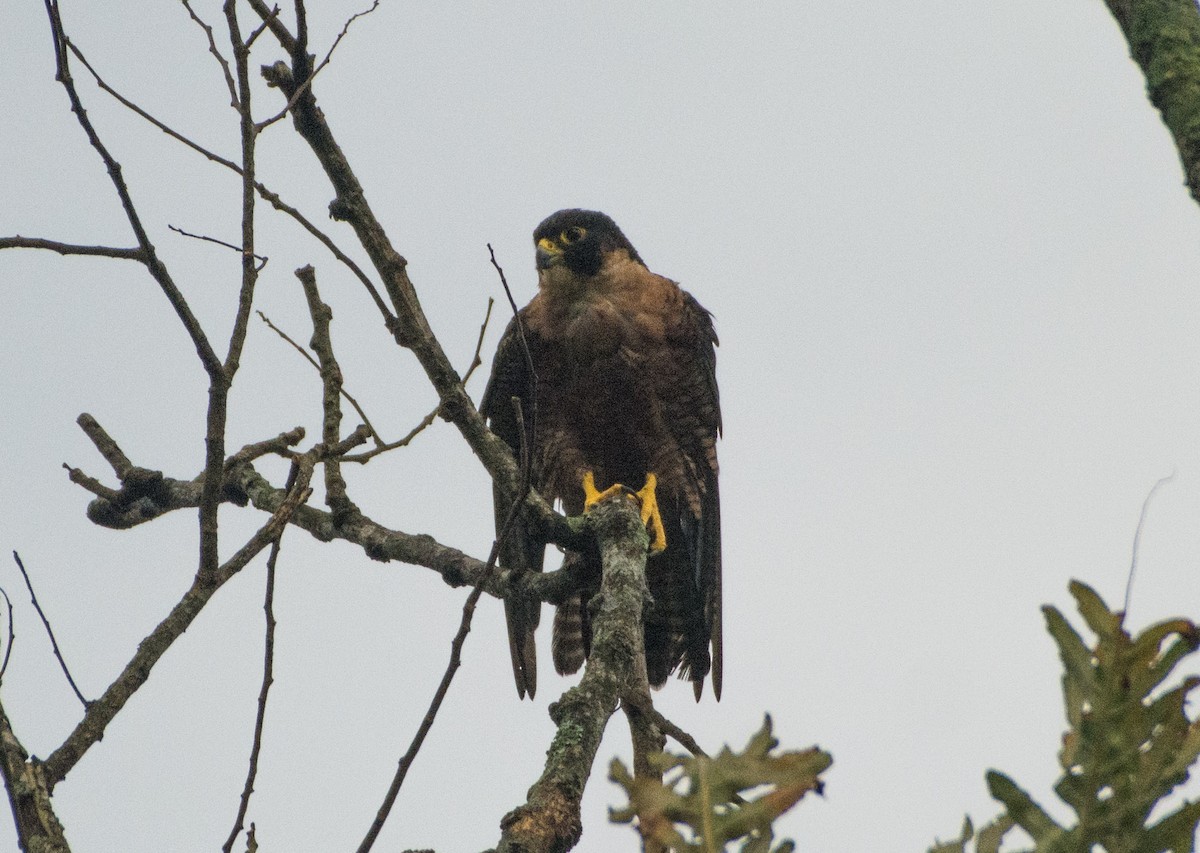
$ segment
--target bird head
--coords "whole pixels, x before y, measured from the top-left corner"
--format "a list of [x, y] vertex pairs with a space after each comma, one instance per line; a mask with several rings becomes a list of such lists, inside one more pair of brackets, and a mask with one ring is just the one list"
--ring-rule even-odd
[[644, 265], [638, 253], [613, 220], [601, 212], [578, 209], [565, 209], [552, 214], [535, 229], [533, 237], [536, 249], [536, 263], [540, 279], [544, 284], [558, 280], [580, 282], [596, 275], [613, 252], [625, 251], [634, 262]]

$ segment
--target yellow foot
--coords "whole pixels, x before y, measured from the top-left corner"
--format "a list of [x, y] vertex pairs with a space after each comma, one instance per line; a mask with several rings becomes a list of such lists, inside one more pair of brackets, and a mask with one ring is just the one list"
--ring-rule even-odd
[[627, 490], [622, 484], [615, 484], [601, 492], [596, 489], [593, 471], [587, 471], [584, 475], [582, 483], [585, 495], [584, 512], [590, 510], [594, 505], [607, 498]]
[[[656, 554], [666, 549], [666, 536], [655, 493], [657, 482], [655, 473], [649, 473], [642, 489], [635, 494], [641, 505], [641, 520], [649, 528], [650, 538], [650, 551]], [[597, 503], [617, 493], [628, 491], [622, 484], [615, 484], [602, 491], [596, 489], [593, 471], [589, 471], [584, 474], [582, 483], [585, 495], [584, 512], [588, 511]]]
[[656, 495], [657, 477], [652, 471], [648, 475], [644, 486], [637, 494], [641, 504], [641, 519], [649, 529], [650, 535], [650, 544], [649, 548], [652, 553], [662, 552], [667, 546], [664, 526], [657, 502]]

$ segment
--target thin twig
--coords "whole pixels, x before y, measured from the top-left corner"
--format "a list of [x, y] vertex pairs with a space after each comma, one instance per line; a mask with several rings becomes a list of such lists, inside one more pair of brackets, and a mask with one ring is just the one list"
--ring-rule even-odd
[[[263, 676], [257, 706], [256, 718], [247, 774], [234, 825], [222, 849], [226, 853], [231, 853], [234, 844], [243, 827], [256, 778], [264, 725], [267, 699], [273, 680], [274, 637], [276, 625], [273, 604], [276, 576], [276, 563], [281, 546], [282, 529], [272, 544], [266, 567], [266, 587], [264, 596], [265, 630]], [[285, 489], [289, 490], [294, 487], [299, 465], [293, 463]]]
[[29, 248], [53, 251], [65, 256], [70, 255], [99, 256], [145, 262], [145, 256], [142, 248], [128, 248], [72, 244], [41, 238], [28, 238], [19, 236], [0, 238], [0, 249], [13, 248]]
[[271, 8], [262, 0], [247, 0], [250, 6], [276, 37], [284, 51], [290, 54], [296, 50], [296, 41], [285, 25], [279, 19], [279, 7]]
[[[244, 254], [241, 247], [213, 237], [192, 233], [173, 225], [168, 224], [169, 230], [173, 231], [183, 236], [216, 244], [232, 250], [240, 254]], [[261, 262], [254, 270], [259, 273], [265, 266], [269, 260], [267, 256], [259, 255], [255, 253], [251, 253], [253, 257]]]
[[222, 71], [231, 100], [231, 106], [238, 109], [238, 102], [237, 89], [228, 62], [218, 49], [214, 36], [213, 28], [197, 15], [190, 4], [189, 0], [180, 0], [194, 22], [198, 24], [204, 32], [208, 41], [209, 51], [216, 59]]
[[77, 120], [92, 146], [102, 159], [142, 253], [142, 261], [165, 295], [191, 338], [202, 363], [211, 380], [224, 379], [223, 367], [194, 314], [156, 252], [142, 223], [122, 174], [121, 167], [102, 142], [86, 113], [70, 72], [67, 47], [68, 42], [60, 15], [57, 0], [44, 0], [51, 27], [56, 59], [56, 78], [65, 89]]
[[14, 620], [12, 603], [6, 591], [0, 586], [0, 595], [3, 595], [7, 609], [7, 640], [2, 663], [0, 663], [0, 683], [2, 681], [8, 665], [15, 640]]
[[[487, 246], [491, 263], [497, 272], [511, 309], [516, 326], [530, 382], [530, 424], [531, 442], [537, 434], [538, 410], [537, 406], [538, 390], [538, 378], [534, 365], [524, 327], [523, 319], [515, 301], [503, 270], [496, 259], [493, 248], [489, 242]], [[521, 494], [528, 494], [527, 483]]]
[[[294, 106], [297, 100], [312, 83], [313, 79], [327, 66], [333, 53], [347, 33], [349, 28], [355, 20], [373, 12], [379, 5], [380, 0], [374, 0], [370, 8], [354, 14], [346, 22], [321, 62], [291, 97], [283, 109], [273, 116], [256, 124], [256, 132], [260, 132], [280, 120], [288, 114]], [[302, 15], [297, 16], [303, 20]]]
[[[369, 853], [392, 808], [409, 769], [416, 757], [433, 723], [461, 662], [461, 651], [470, 630], [476, 606], [482, 594], [484, 586], [494, 572], [501, 549], [519, 514], [521, 502], [514, 501], [490, 552], [483, 573], [464, 603], [458, 631], [452, 641], [450, 658], [442, 678], [426, 713], [405, 754], [400, 759], [396, 773], [374, 820], [356, 853]], [[527, 482], [529, 453], [525, 449], [522, 441], [522, 480]]]
[[297, 426], [291, 430], [280, 434], [274, 438], [249, 444], [229, 457], [224, 464], [227, 472], [238, 466], [247, 464], [265, 455], [273, 453], [291, 458], [295, 458], [290, 448], [303, 439], [306, 433], [303, 427]]
[[[328, 235], [323, 232], [297, 209], [283, 201], [281, 197], [256, 179], [255, 184], [256, 191], [277, 210], [289, 216], [330, 251], [333, 256], [353, 273], [365, 287], [383, 316], [386, 324], [390, 324], [394, 319], [374, 284], [358, 264], [341, 250]], [[243, 171], [236, 163], [209, 150], [164, 123], [118, 92], [102, 78], [75, 44], [64, 39], [66, 46], [80, 61], [91, 74], [99, 88], [130, 110], [166, 134], [210, 160], [240, 175]]]
[[1131, 562], [1128, 574], [1123, 607], [1123, 612], [1127, 617], [1131, 602], [1132, 588], [1138, 560], [1141, 535], [1151, 500], [1160, 487], [1170, 482], [1174, 479], [1177, 472], [1173, 471], [1170, 475], [1159, 479], [1150, 489], [1143, 502], [1133, 541]]
[[293, 488], [285, 496], [266, 523], [239, 549], [214, 571], [199, 571], [192, 584], [167, 617], [147, 635], [121, 673], [98, 700], [92, 703], [71, 734], [43, 763], [47, 788], [52, 790], [104, 734], [109, 724], [148, 678], [154, 666], [190, 625], [217, 590], [276, 538], [312, 493], [309, 483], [313, 469], [320, 457], [319, 447], [300, 457], [300, 473]]
[[494, 305], [494, 299], [489, 296], [484, 318], [480, 326], [479, 332], [472, 360], [462, 379], [462, 384], [465, 386], [475, 371], [482, 363], [481, 352], [484, 339]]
[[53, 652], [69, 684], [86, 711], [93, 704], [84, 697], [73, 678], [61, 653], [51, 626], [36, 596], [29, 576], [18, 553], [14, 549], [13, 557], [20, 571], [31, 597], [32, 603], [42, 622], [52, 645]]
[[88, 475], [79, 469], [63, 463], [62, 467], [68, 471], [70, 481], [81, 486], [96, 496], [112, 502], [120, 501], [120, 495], [118, 491], [104, 485], [94, 478]]
[[[403, 438], [391, 443], [384, 443], [377, 441], [377, 447], [363, 453], [345, 457], [345, 461], [364, 464], [377, 455], [406, 446], [419, 434], [433, 423], [441, 412], [440, 404], [432, 410], [413, 428]], [[495, 301], [489, 297], [484, 319], [481, 325], [472, 360], [461, 381], [464, 386], [477, 368], [482, 364], [481, 353], [484, 338]]]
[[643, 713], [647, 713], [663, 734], [670, 736], [696, 757], [707, 757], [707, 753], [702, 749], [692, 736], [662, 714], [652, 704], [647, 711], [643, 709]]
[[[255, 310], [258, 315], [268, 327], [298, 352], [319, 372], [321, 368], [318, 362], [309, 352], [286, 333], [278, 327], [260, 310]], [[350, 403], [369, 430], [377, 447], [382, 446], [384, 442], [363, 409], [354, 397], [346, 391], [343, 384], [340, 390], [341, 395]]]

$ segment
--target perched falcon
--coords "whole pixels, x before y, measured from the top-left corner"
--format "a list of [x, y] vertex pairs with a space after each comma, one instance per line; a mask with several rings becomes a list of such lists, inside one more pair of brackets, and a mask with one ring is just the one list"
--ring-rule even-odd
[[[646, 608], [644, 628], [648, 681], [658, 688], [675, 669], [701, 695], [706, 675], [711, 671], [714, 693], [719, 700], [722, 682], [721, 551], [716, 440], [722, 429], [714, 367], [716, 337], [710, 313], [673, 281], [651, 272], [615, 222], [603, 213], [570, 208], [551, 215], [534, 230], [539, 292], [520, 313], [529, 359], [514, 318], [502, 336], [480, 409], [496, 434], [517, 450], [522, 439], [512, 398], [520, 398], [530, 447], [532, 484], [549, 502], [560, 501], [568, 515], [579, 515], [615, 486], [638, 490], [652, 539], [646, 579], [654, 602]], [[583, 561], [587, 581], [581, 593], [558, 607], [553, 626], [552, 657], [560, 675], [577, 671], [590, 651], [591, 635], [587, 603], [599, 588], [600, 565], [597, 556], [570, 552], [564, 561]], [[505, 602], [517, 694], [533, 696], [536, 689], [535, 629], [540, 618], [540, 602]], [[504, 565], [541, 571], [545, 545], [519, 518], [500, 557]], [[497, 525], [507, 516], [510, 504], [496, 492]]]

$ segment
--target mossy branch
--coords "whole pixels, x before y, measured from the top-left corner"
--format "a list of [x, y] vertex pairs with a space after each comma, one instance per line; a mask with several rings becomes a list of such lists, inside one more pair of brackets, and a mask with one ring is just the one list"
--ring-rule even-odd
[[1129, 45], [1131, 54], [1144, 73], [1149, 99], [1160, 112], [1164, 122], [1172, 134], [1182, 162], [1187, 184], [1194, 199], [1200, 204], [1200, 12], [1194, 0], [1106, 0], [1107, 5], [1119, 24]]

